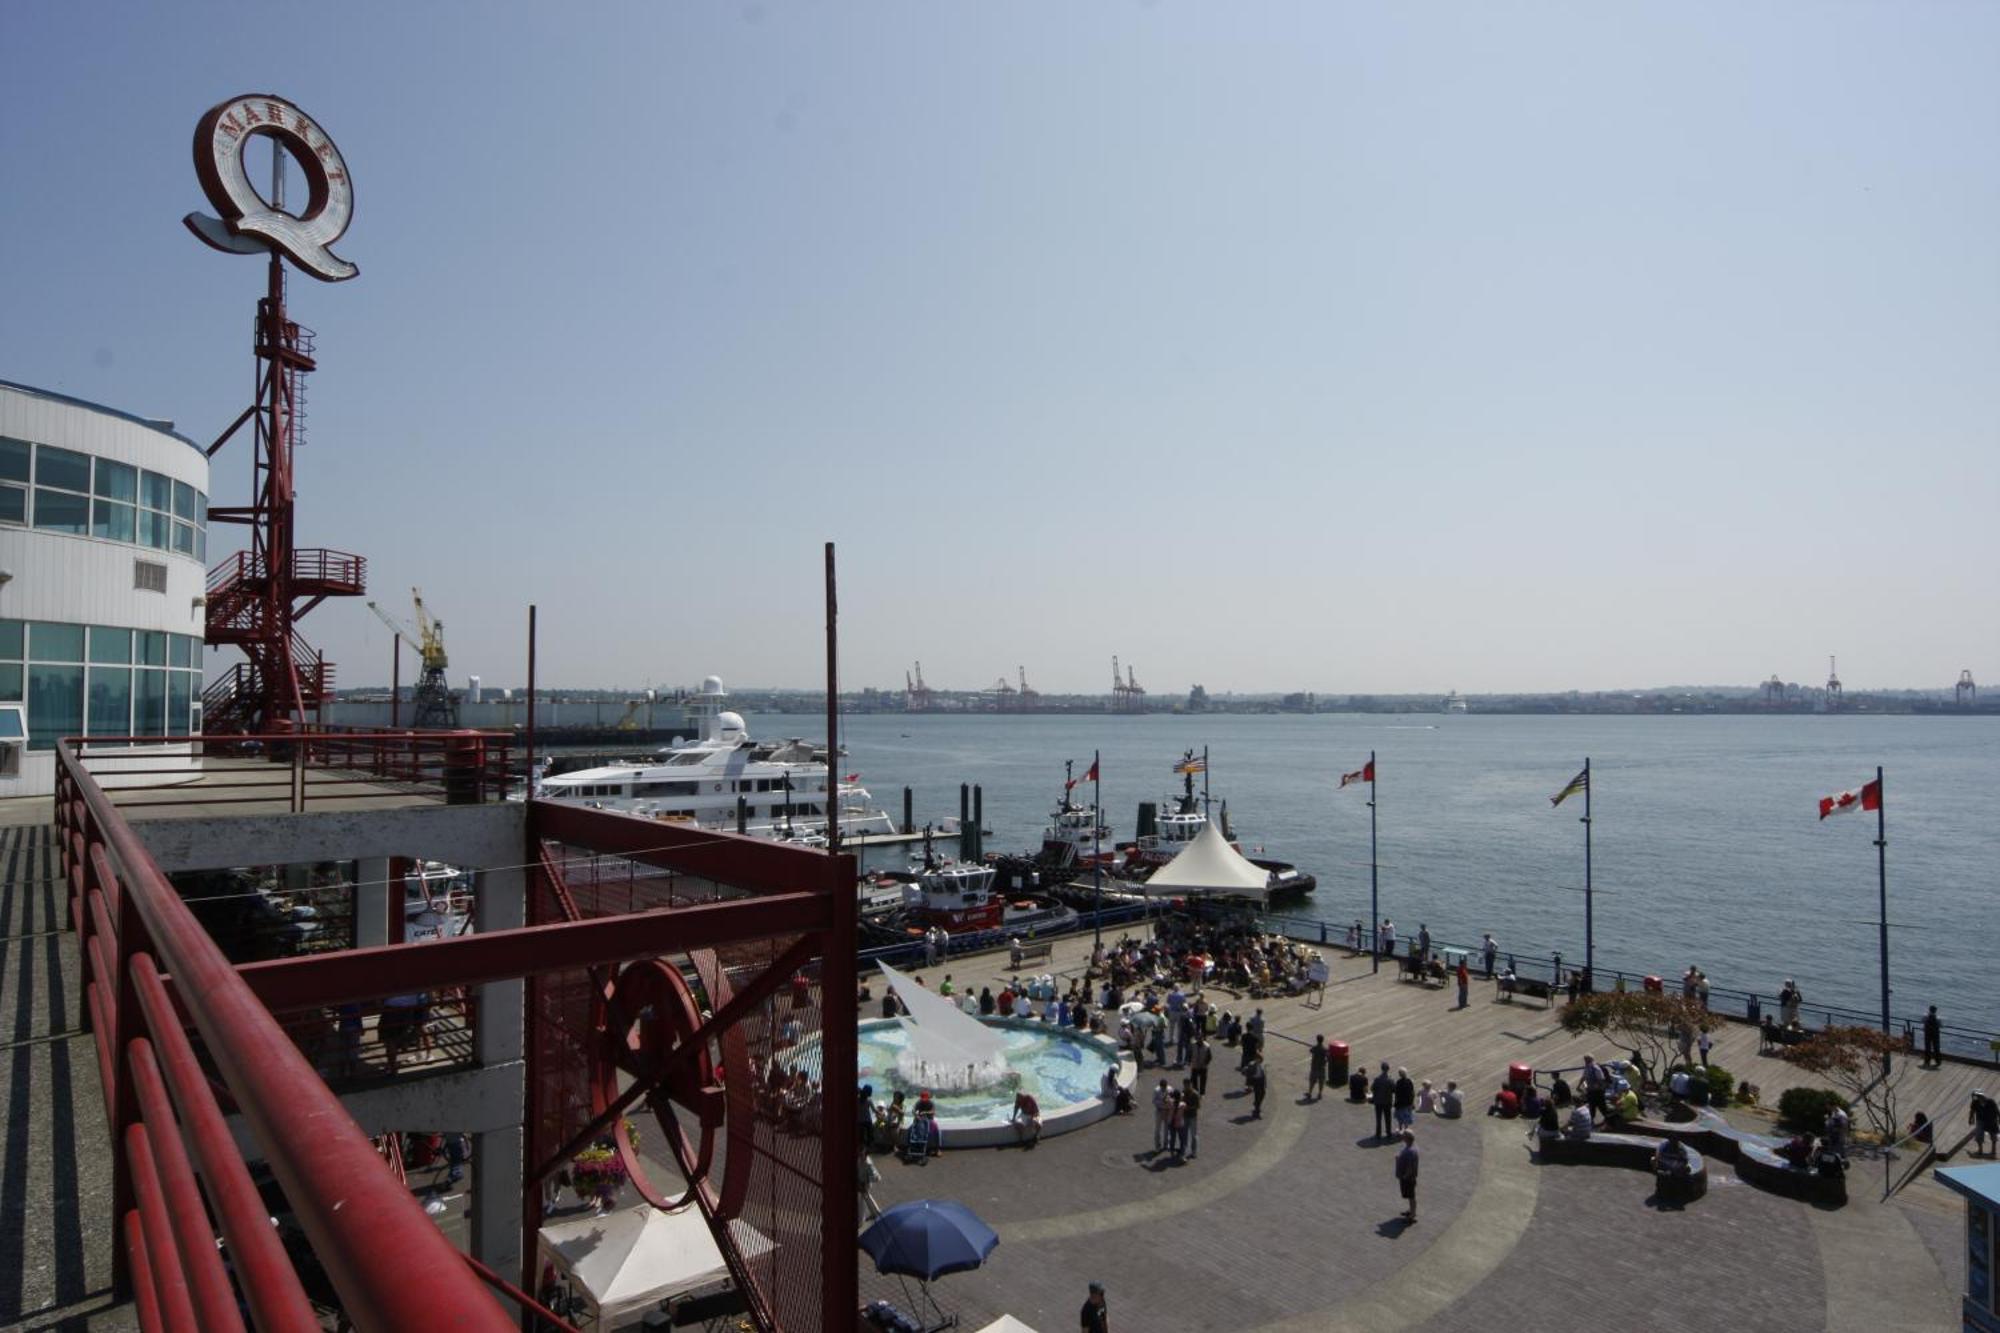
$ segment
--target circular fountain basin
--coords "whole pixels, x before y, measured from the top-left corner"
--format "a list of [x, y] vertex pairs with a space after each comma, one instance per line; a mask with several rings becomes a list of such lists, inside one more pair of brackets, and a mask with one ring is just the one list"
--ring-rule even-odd
[[[1121, 1086], [1130, 1088], [1137, 1071], [1112, 1041], [1085, 1032], [1029, 1020], [990, 1018], [979, 1021], [1006, 1036], [1005, 1055], [1014, 1077], [1004, 1085], [968, 1092], [933, 1094], [944, 1148], [1012, 1144], [1018, 1139], [1010, 1120], [1017, 1089], [1034, 1095], [1041, 1110], [1043, 1137], [1067, 1133], [1113, 1114], [1114, 1105], [1100, 1094], [1105, 1068], [1116, 1064]], [[909, 1085], [897, 1074], [897, 1062], [907, 1043], [900, 1021], [879, 1018], [858, 1024], [858, 1083], [873, 1086], [877, 1100], [887, 1101], [893, 1091], [903, 1090], [912, 1107], [920, 1088]], [[800, 1055], [817, 1064], [817, 1050]]]

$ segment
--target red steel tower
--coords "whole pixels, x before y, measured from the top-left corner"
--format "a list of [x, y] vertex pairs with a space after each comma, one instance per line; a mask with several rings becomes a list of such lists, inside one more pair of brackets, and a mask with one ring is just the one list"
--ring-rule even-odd
[[[315, 368], [313, 335], [287, 315], [285, 259], [322, 281], [342, 281], [358, 271], [325, 248], [344, 232], [352, 209], [351, 185], [341, 155], [321, 129], [292, 103], [268, 94], [235, 97], [211, 109], [198, 124], [193, 142], [196, 171], [221, 220], [191, 213], [185, 221], [201, 240], [225, 252], [268, 255], [267, 294], [259, 301], [253, 347], [259, 364], [256, 399], [207, 450], [211, 457], [247, 422], [255, 421], [252, 503], [210, 508], [210, 520], [249, 526], [249, 547], [218, 562], [210, 572], [206, 594], [206, 642], [239, 647], [245, 658], [203, 692], [203, 731], [212, 734], [258, 734], [302, 725], [323, 706], [333, 687], [332, 667], [297, 631], [296, 622], [329, 596], [361, 596], [366, 584], [365, 558], [351, 553], [295, 546], [294, 452], [303, 438], [304, 376]], [[273, 188], [268, 202], [250, 186], [243, 157], [250, 142], [261, 137], [272, 141]], [[284, 211], [282, 168], [288, 153], [303, 169], [308, 200], [300, 215]]]

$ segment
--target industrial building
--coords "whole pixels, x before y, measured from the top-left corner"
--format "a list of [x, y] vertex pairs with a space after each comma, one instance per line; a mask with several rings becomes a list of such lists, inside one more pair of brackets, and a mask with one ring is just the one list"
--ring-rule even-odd
[[[0, 797], [47, 794], [55, 788], [55, 743], [64, 736], [193, 736], [201, 731], [209, 464], [203, 449], [165, 423], [33, 387], [0, 381]], [[155, 748], [145, 766], [158, 771], [175, 766]], [[120, 784], [171, 781], [172, 772], [155, 772]]]

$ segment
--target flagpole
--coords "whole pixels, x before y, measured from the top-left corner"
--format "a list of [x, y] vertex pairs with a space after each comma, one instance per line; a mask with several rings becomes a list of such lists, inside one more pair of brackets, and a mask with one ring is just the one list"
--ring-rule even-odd
[[1091, 773], [1093, 784], [1093, 927], [1094, 951], [1101, 948], [1101, 883], [1102, 877], [1101, 844], [1102, 819], [1100, 762], [1102, 753], [1094, 751]]
[[1584, 769], [1585, 812], [1581, 820], [1585, 827], [1586, 893], [1586, 954], [1585, 977], [1594, 988], [1594, 905], [1592, 881], [1592, 784], [1590, 780], [1590, 759], [1586, 757]]
[[1371, 924], [1369, 933], [1371, 960], [1371, 974], [1379, 973], [1380, 958], [1379, 939], [1380, 916], [1379, 911], [1379, 883], [1377, 845], [1377, 787], [1375, 775], [1375, 752], [1371, 750], [1369, 764], [1371, 840]]
[[[1875, 844], [1878, 851], [1878, 870], [1881, 991], [1883, 1032], [1886, 1036], [1891, 1035], [1889, 951], [1887, 912], [1886, 847], [1886, 792], [1884, 786], [1883, 769], [1878, 764], [1876, 782], [1877, 793], [1878, 834]], [[1888, 1057], [1885, 1051], [1885, 1072], [1888, 1067]]]
[[1205, 819], [1210, 813], [1210, 792], [1208, 768], [1209, 748], [1205, 745], [1203, 751], [1202, 767], [1203, 779], [1203, 812]]

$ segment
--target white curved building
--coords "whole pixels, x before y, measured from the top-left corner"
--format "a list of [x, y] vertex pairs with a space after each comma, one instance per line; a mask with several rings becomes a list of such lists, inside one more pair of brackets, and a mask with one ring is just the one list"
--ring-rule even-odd
[[209, 465], [202, 448], [162, 423], [51, 392], [0, 380], [0, 798], [53, 792], [55, 740], [65, 736], [191, 736], [200, 732]]

